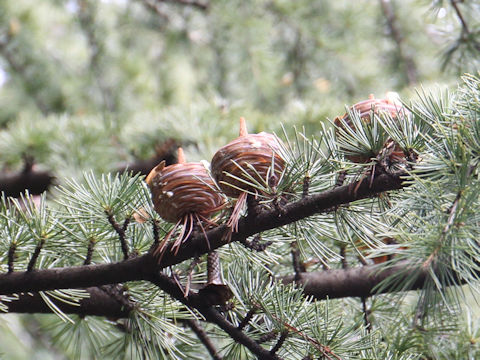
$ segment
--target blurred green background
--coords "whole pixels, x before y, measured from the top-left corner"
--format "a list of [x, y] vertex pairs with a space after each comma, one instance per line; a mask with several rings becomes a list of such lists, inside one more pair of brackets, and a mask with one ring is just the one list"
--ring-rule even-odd
[[[30, 0], [0, 1], [0, 124], [5, 130], [0, 133], [1, 166], [6, 170], [20, 169], [26, 156], [34, 158], [35, 163], [61, 176], [69, 176], [87, 168], [102, 171], [114, 169], [120, 162], [149, 157], [166, 138], [175, 137], [193, 146], [187, 153], [190, 159], [210, 158], [215, 149], [234, 136], [239, 116], [246, 116], [252, 132], [267, 129], [279, 131], [279, 124], [304, 126], [308, 134], [314, 134], [321, 122], [343, 113], [346, 106], [364, 99], [371, 93], [381, 98], [386, 91], [397, 91], [406, 100], [413, 97], [420, 85], [427, 90], [438, 85], [455, 86], [461, 73], [475, 70], [478, 65], [478, 53], [465, 38], [458, 16], [447, 1], [324, 1], [265, 1], [135, 0], [53, 0], [39, 2]], [[465, 1], [462, 5], [463, 15], [472, 29], [478, 21], [478, 3]]]

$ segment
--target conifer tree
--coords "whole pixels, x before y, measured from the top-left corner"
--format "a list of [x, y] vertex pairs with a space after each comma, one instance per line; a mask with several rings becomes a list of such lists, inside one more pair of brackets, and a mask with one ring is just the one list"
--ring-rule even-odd
[[[0, 358], [145, 359], [471, 359], [480, 357], [478, 307], [474, 299], [479, 289], [479, 226], [480, 96], [478, 6], [475, 1], [381, 1], [367, 4], [345, 1], [256, 1], [204, 2], [199, 0], [53, 1], [38, 4], [26, 0], [0, 3], [0, 65], [4, 79], [1, 94], [0, 174]], [[163, 186], [157, 177], [165, 167], [177, 162], [176, 151], [181, 145], [196, 171], [187, 182], [215, 195], [215, 211], [195, 210], [177, 223], [160, 210], [154, 186]], [[268, 142], [262, 168], [233, 161], [217, 184], [200, 179], [211, 171], [210, 162], [216, 151], [238, 136], [237, 120], [245, 116], [251, 134], [265, 131], [276, 134], [257, 137]], [[391, 95], [366, 100], [370, 92], [402, 92], [402, 101]], [[244, 191], [245, 206], [224, 188]], [[436, 91], [429, 85], [434, 81], [448, 85]], [[444, 35], [433, 26], [449, 30]], [[439, 53], [435, 42], [445, 45]], [[167, 190], [163, 196], [175, 199]]]

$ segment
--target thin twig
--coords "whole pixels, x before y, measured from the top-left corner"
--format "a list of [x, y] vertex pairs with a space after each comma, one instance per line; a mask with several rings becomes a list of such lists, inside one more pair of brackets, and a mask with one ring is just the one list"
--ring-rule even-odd
[[306, 271], [306, 269], [303, 265], [300, 260], [300, 252], [298, 248], [297, 242], [293, 242], [291, 246], [292, 250], [291, 249], [293, 268], [294, 268], [295, 278], [299, 279], [301, 273]]
[[28, 264], [27, 268], [27, 272], [29, 272], [33, 270], [39, 255], [42, 249], [45, 242], [45, 238], [43, 237], [42, 237], [37, 245], [31, 258]]
[[205, 331], [196, 320], [192, 319], [187, 319], [183, 321], [192, 329], [193, 333], [194, 332], [205, 347], [211, 356], [213, 360], [221, 360], [224, 358], [220, 355], [219, 355], [218, 351], [209, 337]]
[[[340, 248], [340, 253], [342, 268], [344, 269], [348, 268], [348, 264], [346, 256], [346, 245], [341, 243]], [[341, 170], [343, 171], [340, 171], [336, 182], [335, 187], [338, 187], [343, 186], [346, 176], [347, 172], [345, 170]], [[338, 209], [338, 208], [339, 207], [335, 208]]]
[[124, 221], [123, 226], [122, 224], [122, 229], [123, 233], [125, 233], [132, 218], [129, 216], [127, 216]]
[[195, 7], [201, 10], [207, 10], [209, 6], [209, 3], [196, 0], [156, 0], [159, 2], [166, 2], [173, 3], [181, 5], [190, 6]]
[[262, 239], [260, 234], [258, 234], [254, 236], [254, 238], [250, 241], [249, 241], [245, 238], [240, 239], [239, 242], [247, 248], [248, 248], [254, 251], [259, 252], [265, 251], [267, 247], [271, 245], [274, 242], [270, 241], [262, 242]]
[[[301, 331], [296, 328], [285, 321], [282, 321], [283, 326], [287, 329], [289, 329], [284, 331], [286, 331], [288, 336], [288, 331], [289, 330], [296, 334], [300, 335], [302, 337], [309, 342], [316, 348], [320, 351], [325, 358], [330, 360], [333, 359], [331, 356], [338, 360], [341, 360], [341, 358], [331, 350], [328, 346], [324, 345], [317, 340], [318, 339], [313, 338]], [[275, 320], [280, 321], [275, 315], [271, 315]]]
[[127, 217], [124, 222], [123, 226], [120, 226], [115, 220], [112, 212], [108, 210], [104, 211], [107, 215], [108, 220], [116, 232], [119, 238], [121, 246], [122, 251], [124, 256], [124, 260], [127, 260], [129, 257], [129, 251], [128, 246], [126, 240], [126, 236], [125, 231], [128, 226], [131, 217]]
[[14, 272], [14, 264], [16, 247], [16, 243], [14, 242], [12, 242], [9, 248], [8, 255], [8, 272], [9, 274]]
[[207, 321], [215, 324], [228, 334], [232, 339], [248, 348], [251, 352], [261, 359], [268, 360], [281, 360], [276, 354], [272, 354], [232, 324], [213, 306], [206, 306], [201, 296], [190, 292], [187, 297], [184, 296], [184, 292], [173, 279], [160, 272], [151, 273], [150, 281], [156, 285], [175, 299], [181, 302], [185, 305], [191, 308], [195, 308], [205, 319]]
[[250, 309], [240, 323], [237, 328], [238, 330], [242, 330], [244, 329], [246, 325], [248, 325], [251, 320], [255, 314], [258, 309], [255, 307], [254, 307]]
[[153, 244], [153, 248], [156, 248], [159, 243], [160, 243], [159, 234], [159, 221], [157, 220], [153, 220], [152, 224], [153, 234], [153, 240], [154, 238]]
[[86, 257], [84, 261], [84, 265], [90, 265], [93, 254], [95, 243], [96, 245], [96, 241], [93, 237], [89, 239], [89, 240]]
[[279, 338], [277, 342], [274, 346], [270, 351], [271, 354], [275, 354], [283, 345], [289, 333], [288, 330], [283, 330], [285, 331], [282, 331]]
[[344, 185], [345, 180], [347, 173], [347, 171], [345, 170], [343, 170], [339, 172], [338, 175], [335, 185], [335, 187], [339, 187]]
[[309, 175], [306, 175], [303, 180], [302, 189], [302, 198], [305, 198], [309, 193], [310, 183], [311, 179]]
[[262, 344], [269, 341], [273, 340], [277, 336], [278, 332], [277, 330], [272, 330], [260, 336], [258, 340], [255, 341], [259, 344]]
[[372, 328], [372, 325], [369, 317], [370, 311], [371, 310], [368, 310], [366, 302], [366, 297], [361, 297], [362, 306], [362, 310], [363, 310], [365, 326], [367, 330], [367, 332], [371, 332]]
[[423, 319], [425, 315], [425, 304], [426, 300], [425, 297], [421, 297], [417, 305], [417, 306], [414, 317], [412, 321], [412, 327], [415, 328], [420, 328], [421, 326], [421, 322]]
[[[454, 10], [461, 24], [461, 32], [458, 43], [462, 41], [470, 42], [477, 51], [480, 51], [480, 44], [475, 37], [471, 36], [472, 34], [470, 30], [463, 14], [458, 4], [463, 1], [455, 0], [450, 0], [450, 3]], [[453, 47], [452, 51], [458, 49], [459, 43]], [[447, 59], [450, 58], [451, 51], [449, 51], [450, 54], [447, 53]]]
[[455, 199], [452, 205], [449, 210], [449, 215], [446, 223], [438, 240], [438, 244], [434, 250], [423, 264], [424, 269], [425, 268], [429, 267], [436, 257], [442, 247], [448, 233], [454, 222], [456, 215], [458, 206], [463, 193], [461, 189], [457, 194]]
[[470, 31], [467, 23], [459, 7], [458, 6], [458, 1], [456, 0], [450, 0], [451, 6], [453, 7], [460, 22], [462, 27], [462, 30], [465, 34], [470, 35]]
[[161, 9], [160, 10], [160, 6], [156, 0], [140, 0], [148, 10], [153, 12], [156, 15], [166, 22], [169, 20], [169, 16]]
[[346, 256], [346, 246], [345, 244], [341, 244], [340, 247], [340, 252], [342, 268], [345, 269], [349, 268], [348, 267], [348, 264]]

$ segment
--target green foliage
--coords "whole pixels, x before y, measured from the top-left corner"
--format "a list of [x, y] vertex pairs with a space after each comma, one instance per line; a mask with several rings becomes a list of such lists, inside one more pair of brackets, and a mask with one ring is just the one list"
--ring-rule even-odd
[[[36, 2], [23, 0], [0, 3], [0, 73], [6, 77], [0, 87], [0, 165], [6, 173], [41, 169], [52, 171], [59, 186], [38, 199], [27, 194], [18, 199], [0, 200], [0, 273], [116, 262], [148, 252], [158, 227], [160, 240], [173, 228], [154, 212], [149, 190], [140, 175], [113, 173], [130, 161], [149, 158], [170, 138], [184, 146], [188, 161], [209, 159], [218, 148], [237, 136], [237, 119], [246, 116], [249, 132], [272, 131], [283, 141], [281, 153], [287, 165], [276, 188], [253, 178], [246, 181], [266, 195], [261, 202], [270, 209], [372, 176], [373, 167], [388, 160], [383, 152], [386, 139], [392, 139], [409, 158], [395, 167], [408, 173], [406, 189], [338, 207], [280, 228], [266, 231], [252, 241], [272, 244], [259, 253], [235, 242], [221, 248], [222, 277], [234, 293], [233, 307], [221, 311], [237, 327], [251, 310], [252, 316], [243, 332], [269, 350], [286, 334], [278, 355], [285, 359], [323, 358], [360, 359], [459, 359], [480, 357], [478, 306], [472, 299], [479, 290], [479, 240], [480, 80], [478, 74], [478, 5], [473, 1], [391, 1], [406, 50], [416, 63], [418, 78], [426, 86], [419, 91], [407, 86], [407, 62], [389, 27], [389, 21], [377, 3], [365, 1], [246, 1], [210, 2], [207, 11], [175, 1], [101, 1], [84, 0]], [[225, 359], [251, 359], [252, 353], [217, 327], [201, 321], [203, 317], [148, 282], [128, 282], [122, 289], [134, 306], [128, 318], [118, 319], [64, 314], [56, 301], [76, 306], [88, 294], [83, 290], [53, 290], [39, 293], [54, 315], [18, 316], [0, 315], [0, 356], [11, 359], [64, 357], [74, 359], [205, 359], [208, 353], [184, 320], [198, 319]], [[429, 275], [423, 289], [408, 294], [396, 293], [365, 298], [366, 314], [359, 299], [316, 300], [304, 297], [301, 287], [278, 284], [277, 277], [293, 273], [292, 254], [296, 249], [308, 272], [371, 264], [382, 255], [389, 259], [378, 268], [394, 267], [406, 261]], [[344, 113], [345, 107], [373, 92], [380, 94], [390, 89], [415, 98], [404, 105], [411, 111], [398, 118], [374, 115], [368, 124], [354, 111], [348, 114], [357, 131], [344, 122], [337, 128], [326, 120]], [[206, 281], [205, 261], [193, 266], [187, 261], [163, 271], [168, 275], [176, 274], [179, 282], [198, 290]], [[416, 281], [416, 276], [404, 277], [411, 267], [383, 282], [379, 288], [405, 289]], [[462, 73], [471, 70], [457, 90], [431, 91], [430, 81], [451, 85], [459, 79], [441, 67]], [[0, 297], [0, 311], [5, 312], [18, 295]], [[366, 155], [372, 161], [361, 165], [348, 160], [350, 155]], [[229, 216], [228, 208], [215, 221], [223, 224]], [[424, 17], [429, 5], [436, 19]], [[142, 224], [134, 220], [138, 214], [147, 214]], [[384, 244], [386, 238], [394, 238], [396, 243]]]

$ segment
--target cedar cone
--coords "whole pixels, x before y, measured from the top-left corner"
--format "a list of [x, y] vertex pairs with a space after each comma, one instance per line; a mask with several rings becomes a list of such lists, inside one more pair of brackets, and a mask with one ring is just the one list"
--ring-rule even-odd
[[[372, 112], [377, 115], [388, 114], [394, 119], [396, 119], [400, 116], [404, 116], [409, 114], [408, 110], [397, 100], [388, 92], [385, 99], [376, 99], [372, 93], [368, 99], [357, 103], [350, 108], [351, 113], [352, 111], [358, 112], [361, 119], [366, 123], [370, 123]], [[386, 150], [390, 158], [397, 161], [405, 158], [403, 151], [398, 144], [389, 138], [385, 143], [382, 151]], [[345, 113], [342, 117], [336, 117], [334, 121], [337, 136], [341, 133], [338, 129], [344, 129], [345, 122], [351, 128], [356, 131], [355, 126], [351, 120], [349, 114]], [[353, 155], [345, 155], [347, 159], [355, 163], [364, 163], [370, 160], [369, 156], [363, 154]]]
[[172, 223], [176, 223], [183, 219], [187, 214], [194, 214], [205, 217], [218, 210], [223, 207], [225, 200], [219, 193], [215, 191], [215, 184], [202, 163], [196, 162], [185, 162], [183, 151], [180, 147], [178, 150], [178, 163], [171, 165], [165, 167], [165, 162], [163, 161], [153, 169], [147, 177], [146, 181], [151, 190], [154, 207], [157, 213], [165, 220]]
[[[259, 190], [236, 178], [242, 179], [247, 182], [252, 182], [250, 177], [263, 184], [267, 180], [270, 186], [278, 185], [279, 177], [285, 166], [285, 161], [279, 156], [280, 146], [278, 139], [274, 135], [263, 132], [256, 134], [248, 134], [246, 130], [245, 120], [241, 117], [240, 122], [240, 136], [218, 150], [215, 154], [211, 162], [212, 174], [218, 185], [225, 194], [230, 197], [237, 198], [243, 193], [248, 192], [254, 192]], [[271, 169], [273, 163], [273, 172]]]

